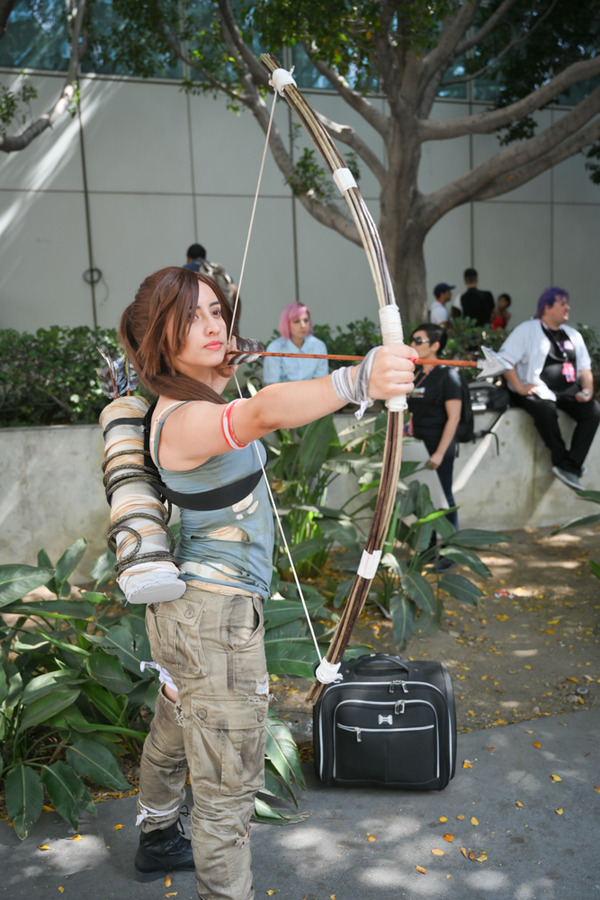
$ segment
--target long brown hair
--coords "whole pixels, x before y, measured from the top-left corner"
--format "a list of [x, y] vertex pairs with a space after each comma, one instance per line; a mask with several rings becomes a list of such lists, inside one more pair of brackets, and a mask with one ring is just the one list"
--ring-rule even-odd
[[119, 337], [132, 364], [142, 383], [155, 394], [183, 400], [207, 400], [221, 404], [227, 401], [206, 385], [177, 370], [177, 356], [187, 339], [198, 300], [198, 282], [202, 281], [210, 287], [219, 301], [225, 323], [229, 333], [233, 315], [225, 295], [217, 283], [206, 275], [181, 267], [166, 267], [152, 274], [143, 281], [132, 303], [125, 309], [120, 320]]

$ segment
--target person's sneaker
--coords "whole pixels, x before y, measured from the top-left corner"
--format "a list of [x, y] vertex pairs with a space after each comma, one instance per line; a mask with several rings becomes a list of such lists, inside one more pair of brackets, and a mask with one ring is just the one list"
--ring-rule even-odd
[[185, 837], [181, 821], [179, 820], [165, 829], [157, 829], [149, 832], [141, 833], [139, 845], [136, 854], [134, 864], [136, 872], [136, 880], [142, 882], [149, 882], [163, 877], [169, 872], [176, 870], [194, 870], [194, 860], [190, 840]]
[[552, 471], [558, 479], [571, 488], [575, 490], [582, 490], [583, 486], [579, 480], [578, 476], [576, 474], [560, 468], [557, 466], [553, 466]]

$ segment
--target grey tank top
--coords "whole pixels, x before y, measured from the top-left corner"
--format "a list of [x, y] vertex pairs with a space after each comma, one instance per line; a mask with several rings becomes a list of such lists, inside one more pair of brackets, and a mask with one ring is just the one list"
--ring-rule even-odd
[[[193, 510], [181, 508], [181, 526], [176, 555], [183, 580], [194, 580], [216, 585], [243, 588], [260, 595], [265, 599], [269, 596], [272, 573], [273, 541], [273, 518], [264, 477], [252, 492], [234, 505], [214, 510]], [[193, 494], [226, 486], [256, 471], [259, 466], [258, 457], [265, 464], [266, 452], [262, 444], [257, 441], [240, 450], [235, 450], [214, 456], [198, 467], [183, 471], [165, 470], [160, 464], [158, 449], [162, 428], [168, 416], [184, 403], [169, 408], [155, 424], [153, 450], [159, 474], [167, 487], [183, 494]]]

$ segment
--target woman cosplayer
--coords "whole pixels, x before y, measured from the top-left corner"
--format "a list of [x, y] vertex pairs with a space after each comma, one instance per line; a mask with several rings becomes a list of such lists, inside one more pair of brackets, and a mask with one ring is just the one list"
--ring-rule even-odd
[[[158, 397], [151, 424], [150, 449], [166, 486], [179, 492], [210, 497], [203, 511], [182, 508], [177, 561], [187, 590], [179, 599], [147, 604], [146, 622], [154, 661], [160, 666], [161, 686], [153, 722], [143, 750], [137, 818], [142, 832], [135, 863], [138, 878], [149, 881], [175, 869], [194, 869], [201, 900], [248, 900], [254, 896], [248, 835], [255, 795], [263, 785], [265, 725], [268, 707], [268, 680], [263, 643], [263, 602], [268, 597], [272, 571], [273, 532], [272, 515], [259, 461], [266, 455], [258, 439], [275, 429], [301, 426], [353, 402], [390, 398], [412, 390], [411, 349], [401, 343], [373, 350], [361, 364], [315, 380], [268, 385], [251, 398], [226, 402], [220, 397], [235, 369], [226, 362], [226, 352], [236, 346], [230, 335], [232, 312], [219, 286], [208, 277], [174, 266], [147, 277], [121, 319], [120, 338], [141, 382]], [[188, 767], [192, 789], [191, 844], [180, 834], [179, 819]]]

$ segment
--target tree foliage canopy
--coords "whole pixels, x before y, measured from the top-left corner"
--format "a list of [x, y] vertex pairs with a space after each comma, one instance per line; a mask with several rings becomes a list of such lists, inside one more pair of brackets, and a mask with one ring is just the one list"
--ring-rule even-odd
[[[414, 316], [422, 304], [424, 279], [423, 243], [427, 233], [440, 218], [461, 204], [489, 199], [511, 191], [574, 154], [585, 151], [592, 178], [600, 183], [600, 10], [595, 0], [464, 0], [171, 0], [87, 0], [89, 9], [79, 49], [87, 52], [86, 68], [100, 67], [110, 60], [114, 70], [144, 77], [179, 73], [187, 91], [222, 93], [232, 107], [249, 109], [264, 131], [267, 126], [267, 74], [257, 57], [265, 50], [285, 55], [286, 66], [292, 58], [303, 81], [333, 90], [364, 123], [356, 127], [320, 116], [333, 138], [346, 146], [360, 170], [370, 170], [380, 187], [380, 229], [397, 292], [408, 298], [408, 311]], [[294, 158], [286, 140], [275, 128], [269, 138], [274, 159], [302, 205], [319, 221], [357, 243], [356, 230], [345, 209], [324, 187], [311, 149]], [[426, 194], [420, 187], [419, 172], [423, 148], [427, 143], [497, 133], [498, 147], [466, 173]], [[466, 116], [441, 118], [436, 103], [443, 96], [485, 101], [469, 107]], [[549, 118], [538, 117], [550, 104], [559, 108]]]

